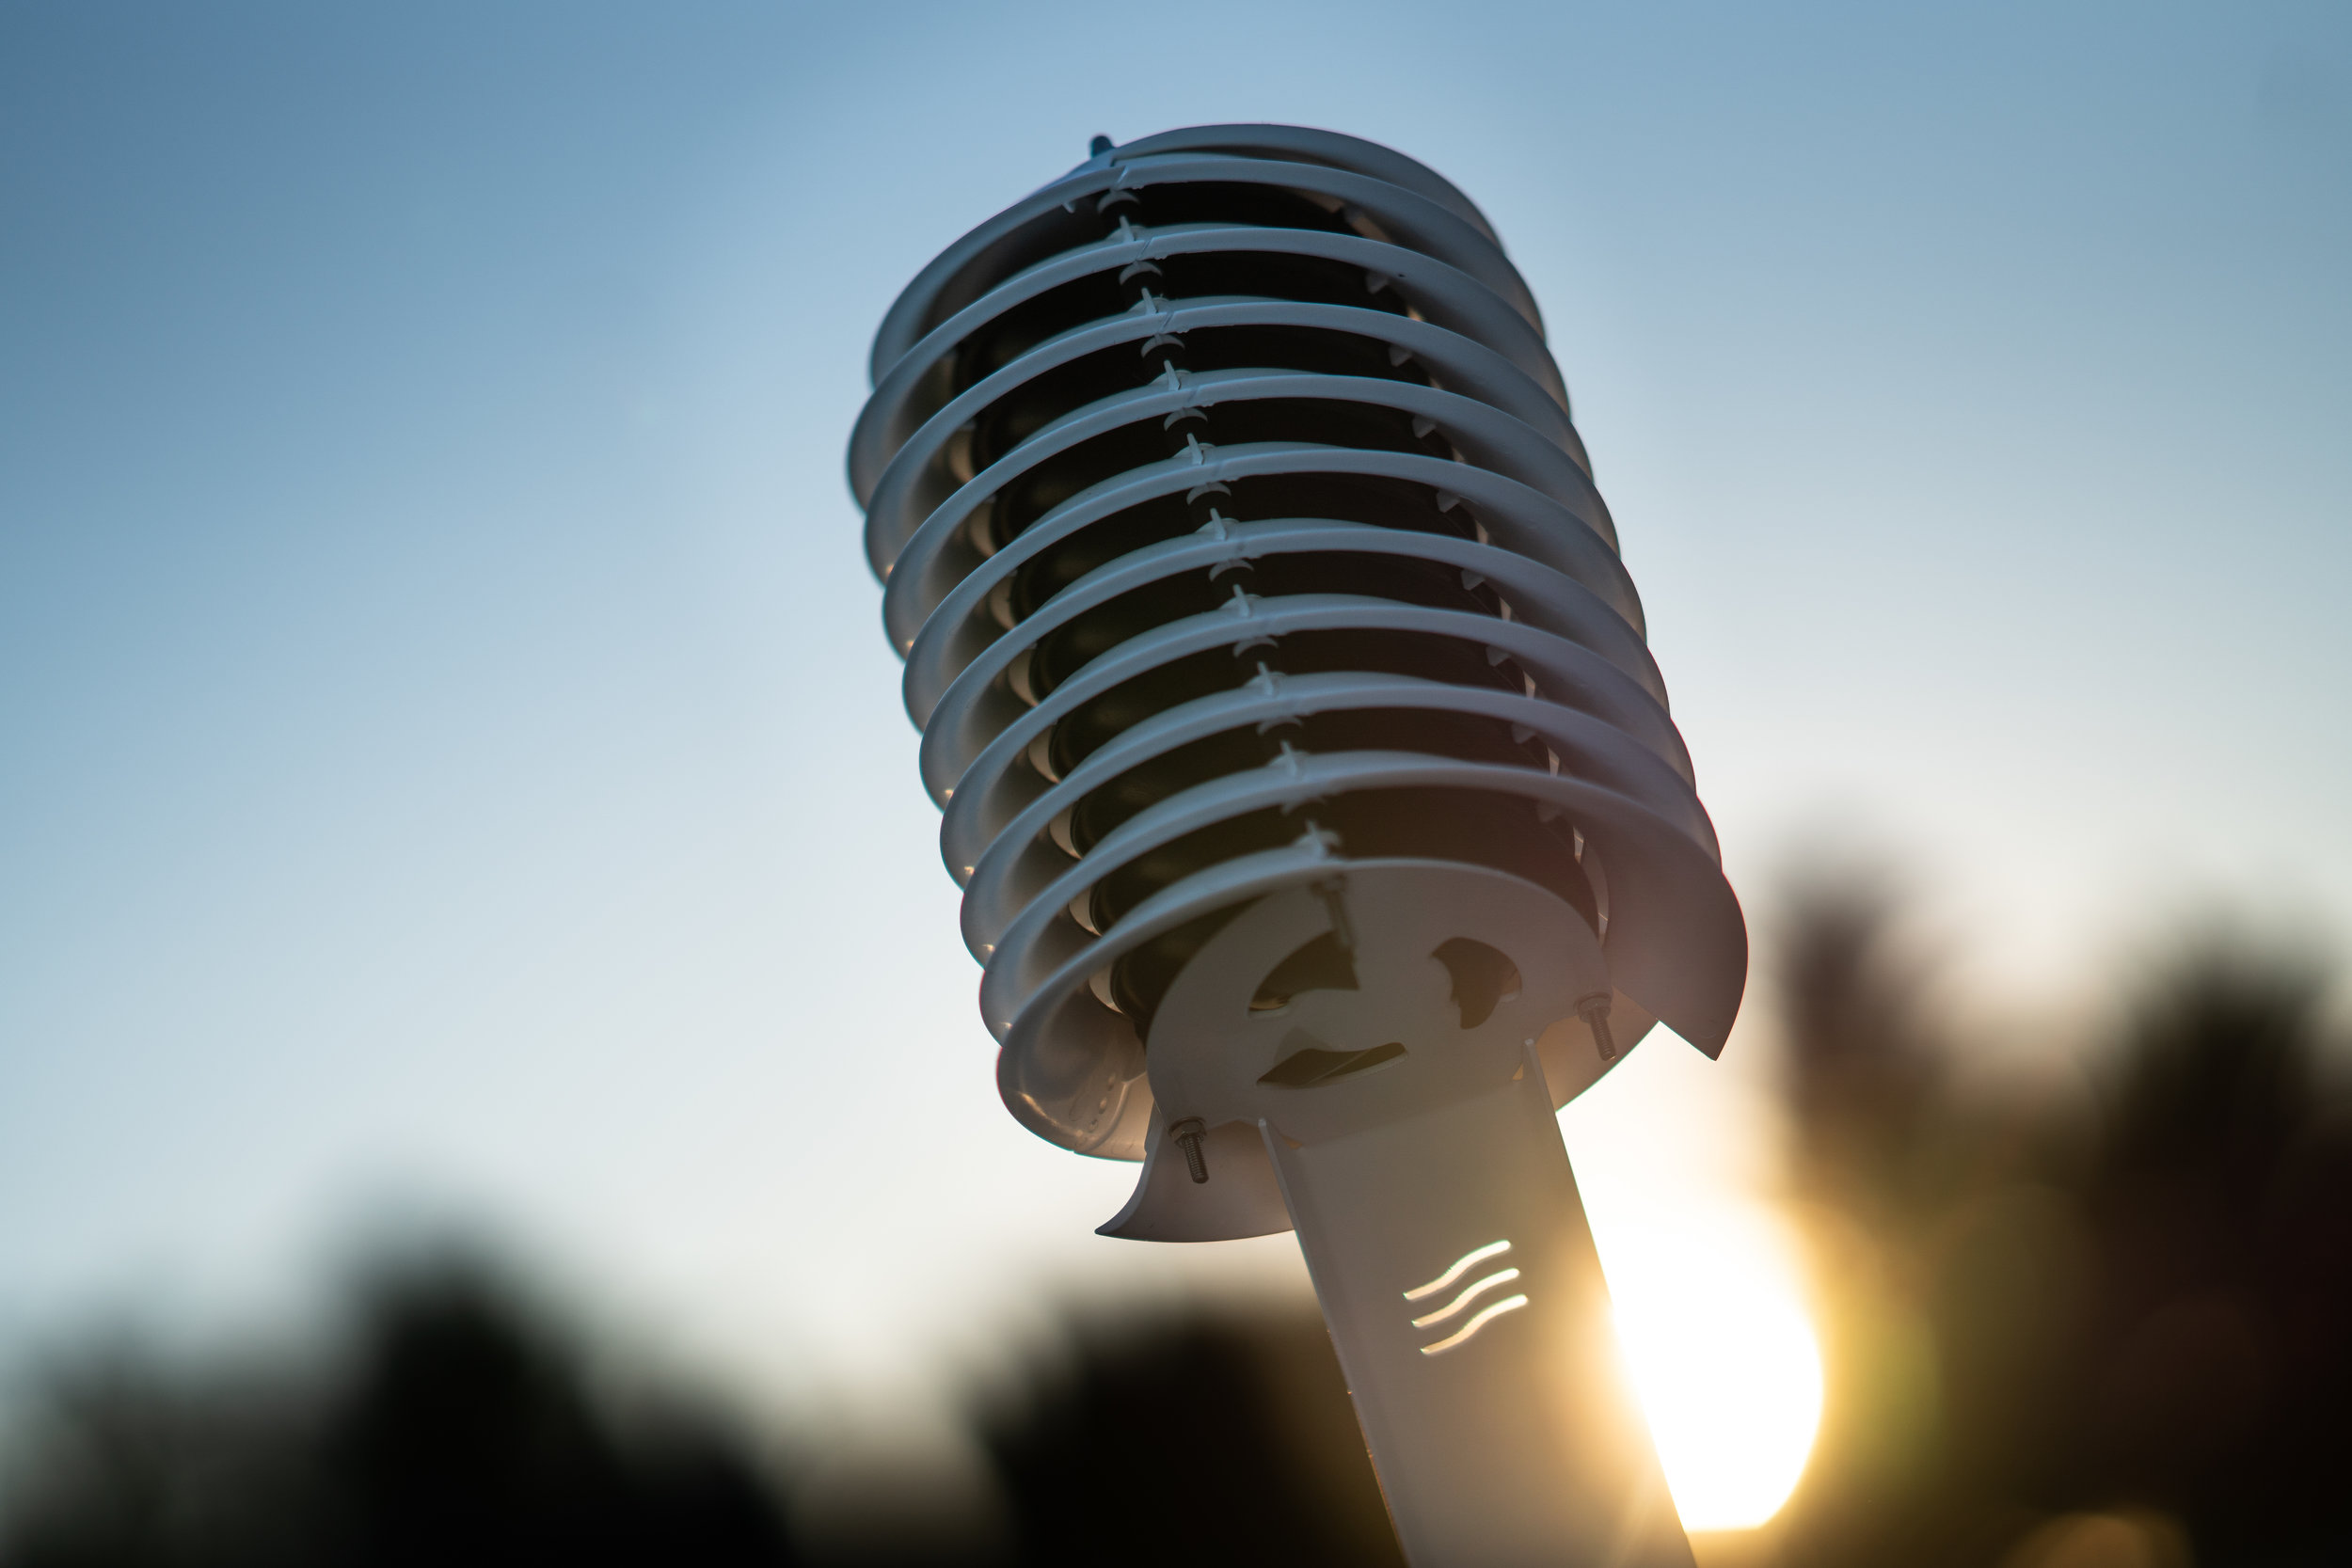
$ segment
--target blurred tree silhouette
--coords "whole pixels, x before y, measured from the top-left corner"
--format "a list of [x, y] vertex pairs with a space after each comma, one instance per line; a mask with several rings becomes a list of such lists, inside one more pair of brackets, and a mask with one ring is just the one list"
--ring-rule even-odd
[[[1790, 1505], [1739, 1555], [1802, 1568], [2293, 1568], [2352, 1563], [2352, 1111], [2322, 1010], [2323, 972], [2230, 943], [2207, 942], [2157, 976], [2105, 1051], [2097, 1117], [1960, 1096], [1949, 1069], [1970, 1043], [1938, 1028], [1926, 973], [1894, 937], [1899, 904], [1886, 886], [1851, 879], [1796, 898], [1781, 927], [1791, 1195], [1812, 1248], [1829, 1396], [1812, 1463]], [[574, 1343], [488, 1268], [448, 1258], [389, 1270], [360, 1297], [338, 1352], [234, 1370], [175, 1370], [126, 1353], [87, 1354], [50, 1380], [0, 1539], [0, 1568], [178, 1568], [569, 1562], [765, 1565], [808, 1560], [747, 1434], [711, 1412], [674, 1400], [660, 1420], [596, 1397]], [[1083, 1323], [973, 1417], [1000, 1486], [1009, 1538], [904, 1547], [829, 1542], [830, 1560], [882, 1564], [1387, 1564], [1400, 1560], [1323, 1324], [1306, 1308]]]
[[[2318, 970], [2221, 942], [2193, 949], [2156, 982], [2105, 1054], [2100, 1116], [2089, 1127], [2042, 1108], [1972, 1106], [1953, 1092], [1947, 1069], [1958, 1043], [1933, 1037], [1921, 973], [1896, 954], [1884, 892], [1849, 885], [1799, 900], [1782, 958], [1795, 1188], [1815, 1254], [1828, 1382], [1824, 1424], [1804, 1483], [1772, 1530], [1775, 1560], [1814, 1565], [2165, 1563], [2183, 1541], [2203, 1568], [2352, 1562], [2352, 1126], [2323, 1021]], [[2106, 1529], [2053, 1528], [2052, 1517], [2095, 1514]]]
[[[752, 1446], [729, 1424], [674, 1402], [665, 1421], [622, 1420], [593, 1398], [575, 1351], [541, 1313], [480, 1262], [444, 1260], [389, 1267], [362, 1297], [341, 1357], [315, 1368], [295, 1352], [250, 1371], [177, 1370], [123, 1350], [87, 1354], [49, 1381], [0, 1554], [5, 1568], [183, 1568], [568, 1562], [752, 1568], [805, 1561]], [[980, 1424], [1004, 1488], [1019, 1563], [1401, 1563], [1321, 1319], [1307, 1310], [1104, 1323], [1074, 1332], [1069, 1355], [1041, 1358]], [[938, 1543], [914, 1559], [885, 1544], [834, 1543], [835, 1560], [904, 1568], [1004, 1560], [989, 1541]]]
[[577, 1562], [706, 1564], [739, 1568], [798, 1562], [772, 1495], [726, 1429], [713, 1421], [672, 1419], [661, 1431], [629, 1431], [596, 1407], [562, 1338], [479, 1266], [445, 1261], [386, 1275], [363, 1304], [344, 1365], [308, 1379], [295, 1365], [269, 1367], [254, 1379], [170, 1373], [129, 1353], [91, 1355], [51, 1382], [1, 1559], [12, 1568], [208, 1568], [212, 1565]]
[[1080, 1353], [1058, 1372], [1048, 1371], [985, 1426], [986, 1441], [1011, 1507], [1019, 1562], [1041, 1567], [1114, 1562], [1143, 1568], [1197, 1568], [1202, 1564], [1379, 1567], [1403, 1563], [1324, 1323], [1311, 1312], [1176, 1320], [1144, 1329], [1080, 1336]]

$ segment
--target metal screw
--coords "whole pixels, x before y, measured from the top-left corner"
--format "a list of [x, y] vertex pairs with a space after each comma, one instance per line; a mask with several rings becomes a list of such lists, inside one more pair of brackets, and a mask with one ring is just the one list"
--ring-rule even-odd
[[1596, 993], [1581, 1000], [1577, 1006], [1577, 1014], [1588, 1023], [1599, 1056], [1604, 1061], [1613, 1061], [1619, 1053], [1608, 1025], [1613, 998], [1607, 993]]
[[1201, 1144], [1207, 1129], [1200, 1118], [1184, 1118], [1169, 1125], [1168, 1132], [1183, 1148], [1193, 1183], [1202, 1184], [1209, 1180]]

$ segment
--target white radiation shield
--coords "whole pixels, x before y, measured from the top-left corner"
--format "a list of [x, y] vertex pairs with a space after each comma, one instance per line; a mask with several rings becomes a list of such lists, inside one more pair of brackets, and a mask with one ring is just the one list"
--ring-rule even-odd
[[1368, 142], [1295, 127], [1223, 125], [1113, 145], [970, 233], [917, 276], [882, 324], [850, 466], [942, 830], [1009, 1110], [1036, 1133], [1080, 1153], [1142, 1162], [1136, 1192], [1106, 1235], [1197, 1243], [1296, 1229], [1406, 1554], [1422, 1566], [1687, 1564], [1691, 1559], [1613, 1343], [1607, 1293], [1554, 1115], [1662, 1021], [1710, 1055], [1721, 1049], [1745, 983], [1745, 936], [1623, 564], [1533, 300], [1476, 207], [1430, 170]]

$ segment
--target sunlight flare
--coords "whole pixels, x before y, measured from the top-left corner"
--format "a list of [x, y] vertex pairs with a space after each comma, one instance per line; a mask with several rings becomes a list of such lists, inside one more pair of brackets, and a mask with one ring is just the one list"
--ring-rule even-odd
[[1821, 1411], [1822, 1379], [1819, 1349], [1798, 1286], [1768, 1224], [1758, 1216], [1725, 1212], [1699, 1221], [1632, 1227], [1612, 1238], [1610, 1279], [1622, 1348], [1684, 1527], [1692, 1531], [1753, 1528], [1772, 1517], [1793, 1489], [1808, 1457]]

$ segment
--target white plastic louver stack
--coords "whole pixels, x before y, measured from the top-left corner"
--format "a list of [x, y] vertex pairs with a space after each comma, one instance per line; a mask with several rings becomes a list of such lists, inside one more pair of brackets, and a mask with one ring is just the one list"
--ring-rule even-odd
[[1745, 930], [1644, 637], [1642, 614], [1528, 292], [1478, 210], [1427, 168], [1373, 143], [1289, 126], [1217, 126], [1111, 146], [951, 245], [905, 290], [882, 325], [849, 463], [942, 831], [1009, 1109], [1040, 1136], [1084, 1153], [1146, 1161], [1135, 1197], [1105, 1231], [1152, 1240], [1213, 1240], [1297, 1227], [1407, 1553], [1422, 1563], [1688, 1561], [1608, 1349], [1605, 1297], [1552, 1115], [1661, 1021], [1710, 1055], [1722, 1049], [1745, 981]]

